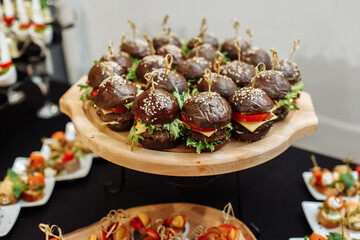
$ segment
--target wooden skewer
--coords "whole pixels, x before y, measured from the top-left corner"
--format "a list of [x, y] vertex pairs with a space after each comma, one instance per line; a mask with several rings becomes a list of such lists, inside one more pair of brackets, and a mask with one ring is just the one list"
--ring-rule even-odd
[[168, 54], [164, 57], [165, 67], [165, 74], [167, 74], [168, 70], [171, 70], [171, 68], [173, 61], [173, 55], [169, 54]]
[[207, 81], [209, 88], [209, 97], [211, 100], [211, 92], [212, 78], [212, 74], [210, 70], [211, 69], [206, 69], [204, 70], [204, 74], [203, 79], [204, 77], [205, 81]]
[[292, 58], [293, 54], [300, 46], [300, 40], [298, 39], [296, 40], [294, 40], [293, 45], [293, 47], [290, 52], [288, 60], [290, 61]]
[[147, 34], [143, 34], [143, 36], [146, 40], [148, 43], [150, 48], [151, 54], [152, 55], [154, 56], [155, 55], [155, 51], [152, 41], [148, 35]]
[[240, 39], [236, 39], [234, 44], [238, 52], [238, 61], [241, 62], [241, 43]]

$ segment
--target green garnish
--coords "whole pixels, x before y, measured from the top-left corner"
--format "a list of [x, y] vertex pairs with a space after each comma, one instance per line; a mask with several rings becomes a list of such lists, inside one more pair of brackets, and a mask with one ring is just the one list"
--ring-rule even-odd
[[139, 63], [139, 59], [135, 58], [132, 58], [133, 63], [132, 67], [127, 69], [128, 73], [127, 72], [126, 79], [132, 81], [133, 81], [137, 79], [136, 73], [136, 69]]
[[188, 57], [189, 56], [191, 51], [188, 47], [188, 42], [184, 41], [183, 41], [181, 45], [182, 52]]
[[144, 91], [140, 85], [138, 84], [136, 84], [136, 86], [138, 90], [137, 94], [135, 95], [138, 96], [142, 93], [144, 92]]
[[223, 52], [222, 55], [223, 55], [222, 62], [225, 64], [230, 61], [232, 60], [227, 56], [228, 53], [227, 52]]
[[177, 87], [175, 85], [175, 90], [172, 94], [176, 99], [178, 103], [180, 109], [182, 109], [184, 103], [189, 96], [189, 91], [187, 92], [182, 92], [184, 93], [180, 94]]
[[94, 65], [96, 65], [100, 63], [100, 61], [96, 60], [94, 60]]
[[80, 87], [80, 91], [84, 89], [85, 89], [84, 93], [81, 95], [80, 99], [84, 101], [86, 101], [93, 90], [93, 87], [88, 84], [79, 84], [76, 86]]
[[13, 182], [12, 190], [14, 195], [18, 198], [19, 198], [21, 194], [27, 187], [27, 186], [21, 179], [18, 174], [15, 173], [12, 169], [8, 169], [7, 174], [12, 182]]
[[353, 173], [343, 173], [345, 174], [341, 174], [339, 179], [344, 182], [344, 184], [348, 190], [350, 188], [355, 184], [355, 180], [352, 174]]
[[291, 91], [288, 93], [286, 95], [283, 99], [276, 101], [275, 102], [279, 107], [283, 105], [287, 105], [287, 112], [295, 110], [299, 110], [299, 109], [296, 105], [292, 99], [296, 99], [300, 90], [301, 92], [305, 87], [304, 83], [300, 81], [291, 87]]
[[342, 237], [342, 235], [338, 233], [329, 233], [329, 240], [348, 240], [344, 237]]
[[133, 151], [133, 148], [136, 142], [139, 142], [139, 139], [144, 140], [144, 137], [141, 135], [136, 133], [135, 125], [134, 127], [133, 125], [130, 131], [126, 140], [126, 144], [128, 144], [130, 140], [132, 142], [131, 145], [131, 151]]
[[131, 109], [133, 105], [133, 102], [131, 102], [127, 104], [124, 106], [128, 109]]

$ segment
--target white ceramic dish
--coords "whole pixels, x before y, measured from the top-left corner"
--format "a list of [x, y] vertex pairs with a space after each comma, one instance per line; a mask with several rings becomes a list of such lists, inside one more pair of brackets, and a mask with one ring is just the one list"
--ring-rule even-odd
[[[329, 229], [324, 227], [318, 223], [317, 219], [317, 215], [319, 211], [319, 207], [324, 203], [321, 202], [302, 201], [302, 207], [306, 218], [310, 226], [313, 231], [327, 236], [331, 232], [341, 229], [341, 227]], [[355, 231], [349, 230], [350, 235], [352, 238], [359, 239], [360, 237], [360, 233], [359, 231]]]
[[0, 237], [3, 237], [7, 235], [12, 228], [16, 221], [20, 211], [21, 207], [19, 204], [12, 204], [14, 205], [5, 206], [1, 206], [0, 209]]
[[27, 202], [21, 199], [18, 202], [18, 204], [22, 207], [34, 207], [43, 205], [47, 203], [53, 191], [55, 183], [55, 179], [53, 178], [46, 178], [45, 180], [45, 184], [44, 195], [40, 200], [33, 202]]
[[[311, 172], [303, 172], [303, 177], [305, 184], [307, 187], [312, 196], [317, 200], [322, 201], [326, 200], [327, 196], [317, 191], [309, 182], [309, 181], [313, 175]], [[358, 173], [355, 171], [352, 172], [352, 173], [356, 181], [358, 178]], [[351, 197], [341, 196], [345, 201], [347, 199]]]
[[300, 237], [298, 238], [289, 238], [289, 240], [303, 240], [305, 239]]

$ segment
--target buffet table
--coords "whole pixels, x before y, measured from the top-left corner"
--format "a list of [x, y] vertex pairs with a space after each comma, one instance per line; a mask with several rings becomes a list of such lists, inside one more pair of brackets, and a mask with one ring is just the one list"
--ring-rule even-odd
[[[312, 167], [310, 152], [291, 147], [273, 160], [259, 166], [235, 173], [226, 174], [216, 178], [203, 177], [208, 183], [192, 186], [192, 178], [181, 179], [144, 173], [126, 169], [99, 158], [95, 158], [89, 175], [85, 178], [73, 181], [57, 182], [53, 193], [48, 203], [44, 206], [21, 209], [20, 215], [12, 230], [4, 239], [33, 239], [44, 239], [44, 235], [38, 228], [39, 223], [55, 224], [61, 227], [64, 233], [68, 233], [91, 224], [99, 220], [112, 209], [125, 208], [158, 203], [185, 202], [200, 204], [222, 209], [229, 202], [233, 203], [237, 217], [251, 228], [258, 228], [260, 235], [259, 239], [287, 239], [291, 237], [299, 237], [312, 233], [301, 208], [301, 201], [314, 200], [306, 188], [301, 173]], [[39, 150], [42, 144], [40, 140], [43, 136], [49, 137], [53, 132], [60, 130], [64, 131], [65, 125], [70, 119], [64, 115], [50, 120], [39, 120], [26, 103], [17, 106], [13, 106], [0, 112], [2, 123], [1, 127], [5, 137], [1, 141], [0, 179], [5, 176], [7, 168], [11, 167], [15, 158], [20, 156], [26, 157], [33, 151]], [[67, 90], [68, 86], [54, 82], [51, 87], [52, 98], [56, 101]], [[318, 162], [320, 166], [332, 168], [339, 161], [323, 156], [317, 156]], [[15, 114], [23, 120], [13, 121], [9, 114]], [[123, 189], [119, 192], [110, 190], [120, 188], [123, 183]], [[186, 182], [186, 186], [172, 183]], [[38, 92], [29, 91], [29, 96]], [[23, 88], [32, 88], [28, 84]], [[10, 119], [5, 126], [3, 122]], [[26, 113], [26, 116], [18, 113]]]

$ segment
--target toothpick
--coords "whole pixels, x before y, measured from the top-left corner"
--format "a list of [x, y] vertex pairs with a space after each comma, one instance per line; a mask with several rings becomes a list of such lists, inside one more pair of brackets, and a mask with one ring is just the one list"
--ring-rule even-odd
[[199, 34], [198, 36], [201, 37], [204, 35], [207, 30], [208, 29], [207, 24], [206, 18], [203, 18], [201, 24]]
[[208, 89], [209, 93], [209, 97], [211, 100], [211, 92], [212, 78], [212, 74], [210, 70], [211, 69], [205, 69], [204, 71], [204, 75], [203, 77], [208, 84], [209, 90]]
[[255, 75], [251, 81], [252, 83], [251, 89], [253, 89], [255, 86], [256, 81], [258, 77], [259, 71], [260, 73], [259, 67], [262, 65], [264, 69], [263, 71], [267, 70], [266, 69], [266, 65], [262, 62], [260, 62], [254, 69]]
[[113, 41], [111, 39], [108, 44], [108, 49], [109, 55], [113, 55], [113, 50], [115, 47], [115, 45]]
[[249, 29], [246, 29], [246, 33], [248, 36], [250, 40], [250, 46], [252, 46], [252, 42], [253, 36], [251, 29], [247, 28]]
[[214, 70], [218, 73], [216, 74], [220, 74], [220, 67], [223, 57], [223, 56], [220, 51], [216, 51], [215, 55], [214, 53], [214, 59], [213, 66]]
[[126, 35], [128, 35], [126, 33], [122, 33], [121, 41], [120, 48], [121, 51], [121, 47], [126, 39]]
[[171, 54], [167, 54], [164, 58], [165, 66], [165, 74], [167, 74], [168, 70], [171, 70], [171, 68], [173, 61], [173, 56]]
[[204, 226], [200, 225], [199, 225], [193, 230], [193, 234], [197, 237], [199, 237], [205, 234], [205, 230]]
[[114, 78], [114, 74], [109, 68], [109, 66], [108, 66], [102, 62], [100, 62], [100, 66], [105, 69], [105, 72], [112, 78]]
[[135, 23], [130, 20], [127, 20], [131, 27], [133, 32], [133, 41], [135, 41], [136, 35], [136, 33], [140, 33], [140, 32], [136, 27]]
[[238, 38], [239, 34], [239, 29], [240, 23], [239, 25], [239, 20], [235, 18], [232, 18], [232, 21], [233, 27], [235, 30], [235, 38]]
[[300, 40], [298, 39], [296, 40], [294, 40], [293, 45], [293, 47], [290, 52], [288, 60], [290, 61], [292, 58], [293, 54], [300, 46]]
[[[130, 217], [130, 215], [122, 209], [117, 209], [119, 210], [111, 210], [105, 217], [100, 220], [100, 224], [101, 228], [106, 234], [106, 238], [110, 237], [109, 236], [117, 231], [118, 231], [119, 227], [122, 226], [122, 221], [125, 219]], [[108, 226], [112, 226], [111, 227], [108, 231]], [[118, 223], [117, 227], [116, 224], [116, 223]], [[106, 225], [104, 224], [107, 223]]]
[[319, 168], [319, 166], [316, 160], [316, 158], [314, 154], [312, 154], [311, 157], [312, 163], [313, 161], [314, 168]]
[[276, 69], [275, 68], [275, 64], [279, 67], [280, 67], [278, 54], [276, 50], [272, 48], [270, 50], [272, 54], [272, 70]]
[[158, 84], [153, 81], [153, 80], [155, 76], [152, 72], [148, 72], [150, 73], [146, 73], [144, 76], [145, 80], [147, 81], [146, 88], [150, 85], [148, 84], [152, 84], [152, 90], [156, 90], [155, 89], [154, 83], [156, 85]]
[[240, 39], [236, 39], [234, 43], [236, 50], [237, 48], [238, 56], [238, 61], [241, 62], [241, 43]]
[[162, 25], [164, 28], [167, 24], [167, 22], [169, 18], [169, 14], [166, 14], [164, 17], [162, 24]]
[[143, 36], [146, 40], [148, 43], [150, 48], [151, 54], [152, 55], [154, 56], [155, 55], [155, 51], [152, 41], [148, 35], [147, 34], [143, 34]]
[[196, 53], [195, 51], [195, 56], [198, 57], [198, 49], [196, 47], [200, 44], [201, 40], [199, 37], [195, 37], [194, 42], [194, 46]]
[[[56, 225], [52, 225], [51, 227], [47, 224], [40, 223], [38, 226], [40, 230], [44, 232], [46, 235], [46, 240], [49, 240], [49, 236], [55, 237], [56, 238], [60, 240], [63, 240], [62, 230]], [[58, 231], [58, 235], [54, 234], [55, 229], [56, 230]]]
[[224, 224], [228, 224], [227, 225], [231, 223], [231, 219], [234, 218], [234, 211], [232, 206], [230, 202], [224, 207], [224, 208], [222, 212], [223, 214], [224, 220]]

